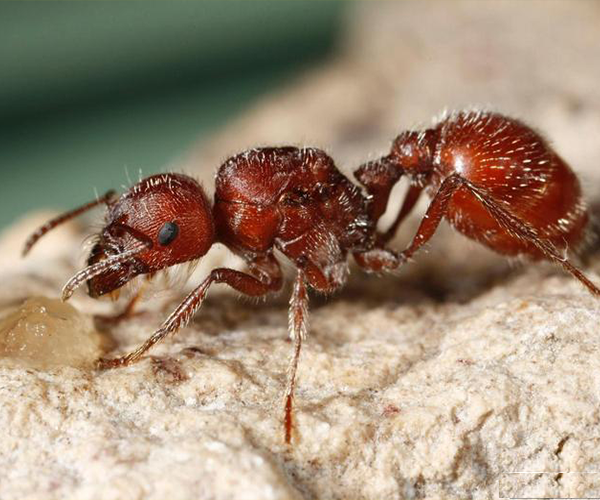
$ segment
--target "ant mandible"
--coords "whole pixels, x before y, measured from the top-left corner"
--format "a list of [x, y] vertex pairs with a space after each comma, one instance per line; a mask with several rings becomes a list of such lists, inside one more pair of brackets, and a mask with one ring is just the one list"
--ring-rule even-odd
[[[169, 334], [185, 326], [201, 305], [211, 284], [224, 283], [245, 295], [257, 297], [282, 289], [283, 275], [273, 251], [278, 250], [295, 265], [296, 271], [289, 311], [289, 327], [293, 346], [284, 401], [284, 442], [291, 443], [293, 427], [293, 403], [296, 373], [303, 339], [307, 332], [308, 287], [327, 294], [342, 288], [348, 273], [348, 253], [366, 272], [394, 271], [431, 238], [443, 216], [462, 233], [504, 255], [553, 260], [577, 278], [596, 296], [600, 290], [558, 251], [560, 245], [576, 246], [583, 241], [588, 215], [575, 174], [538, 134], [518, 121], [491, 112], [459, 112], [442, 119], [435, 127], [421, 132], [404, 132], [394, 141], [390, 155], [361, 166], [354, 175], [367, 191], [366, 195], [337, 169], [330, 157], [319, 149], [286, 147], [253, 149], [228, 159], [217, 172], [212, 207], [200, 184], [190, 177], [174, 173], [155, 175], [142, 180], [117, 199], [114, 191], [50, 221], [35, 232], [25, 244], [24, 255], [48, 230], [102, 203], [107, 206], [106, 223], [90, 253], [87, 267], [75, 274], [63, 288], [62, 299], [67, 300], [78, 286], [87, 282], [89, 296], [98, 297], [118, 290], [140, 274], [150, 278], [157, 272], [174, 265], [199, 259], [218, 241], [245, 260], [247, 272], [218, 267], [190, 293], [147, 341], [134, 351], [117, 359], [99, 359], [99, 368], [123, 367], [139, 360], [146, 351]], [[400, 254], [386, 246], [425, 188], [433, 199], [410, 246]], [[393, 225], [384, 233], [377, 231], [377, 222], [386, 210], [391, 190], [405, 173], [412, 183]]]

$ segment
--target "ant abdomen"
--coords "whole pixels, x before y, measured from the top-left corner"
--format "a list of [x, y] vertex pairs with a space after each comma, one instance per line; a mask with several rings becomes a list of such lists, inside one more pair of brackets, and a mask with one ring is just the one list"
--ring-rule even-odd
[[[433, 128], [415, 137], [408, 134], [401, 135], [394, 143], [390, 156], [406, 174], [423, 175], [424, 163], [429, 165], [428, 193], [435, 194], [445, 180], [457, 175], [480, 190], [480, 196], [465, 187], [458, 187], [450, 195], [445, 216], [458, 231], [504, 255], [526, 255], [533, 258], [540, 258], [544, 255], [537, 244], [514, 233], [491, 212], [489, 204], [482, 202], [481, 197], [488, 197], [534, 231], [536, 235], [559, 249], [576, 247], [582, 242], [588, 217], [577, 176], [537, 132], [517, 120], [492, 112], [463, 111], [448, 115]], [[423, 161], [415, 161], [415, 150]]]

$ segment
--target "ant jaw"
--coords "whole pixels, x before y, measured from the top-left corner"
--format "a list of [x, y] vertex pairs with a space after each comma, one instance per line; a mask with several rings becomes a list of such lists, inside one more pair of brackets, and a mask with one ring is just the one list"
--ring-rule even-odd
[[[137, 276], [148, 272], [148, 266], [138, 257], [146, 251], [152, 249], [153, 243], [149, 237], [118, 221], [112, 223], [105, 227], [91, 251], [88, 260], [88, 270], [98, 266], [100, 271], [86, 277], [88, 294], [92, 299], [107, 295], [114, 301], [118, 300], [121, 288]], [[112, 264], [107, 264], [110, 260]]]
[[107, 295], [113, 301], [118, 301], [122, 290], [127, 285], [136, 277], [147, 272], [148, 270], [147, 266], [138, 259], [133, 258], [107, 271], [87, 280], [87, 291], [89, 296], [93, 298], [99, 298]]
[[135, 256], [148, 249], [148, 244], [140, 241], [136, 241], [129, 250], [113, 255], [107, 256], [103, 251], [96, 254], [98, 260], [75, 274], [64, 286], [62, 292], [62, 300], [65, 301], [69, 299], [77, 288], [88, 281], [88, 292], [91, 297], [95, 298], [108, 293], [113, 292], [128, 282], [134, 277], [147, 271], [144, 266]]

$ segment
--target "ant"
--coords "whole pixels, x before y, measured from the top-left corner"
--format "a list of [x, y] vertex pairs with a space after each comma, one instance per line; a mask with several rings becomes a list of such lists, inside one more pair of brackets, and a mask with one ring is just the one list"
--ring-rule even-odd
[[[229, 158], [216, 173], [214, 201], [211, 205], [201, 185], [191, 177], [173, 172], [146, 177], [117, 199], [114, 191], [52, 220], [33, 233], [25, 243], [24, 255], [42, 236], [60, 224], [103, 203], [107, 208], [106, 223], [91, 251], [86, 267], [74, 275], [63, 288], [62, 297], [65, 301], [86, 281], [90, 297], [116, 292], [140, 274], [149, 279], [158, 271], [203, 257], [214, 243], [220, 243], [245, 260], [247, 272], [218, 267], [178, 305], [157, 331], [135, 351], [116, 359], [99, 359], [98, 368], [114, 368], [137, 362], [155, 343], [185, 326], [200, 307], [212, 283], [224, 283], [246, 296], [259, 297], [281, 290], [284, 276], [273, 251], [277, 250], [295, 265], [296, 270], [289, 310], [289, 329], [293, 344], [284, 401], [284, 439], [289, 445], [293, 430], [293, 403], [297, 367], [303, 340], [307, 335], [308, 288], [328, 294], [340, 289], [347, 279], [349, 253], [366, 272], [386, 272], [396, 270], [432, 237], [444, 216], [460, 232], [505, 256], [520, 256], [555, 261], [585, 285], [596, 296], [600, 290], [567, 260], [560, 248], [576, 247], [583, 241], [589, 217], [576, 175], [537, 133], [519, 121], [495, 113], [483, 111], [461, 111], [442, 117], [434, 127], [420, 132], [403, 132], [394, 140], [390, 154], [361, 166], [354, 174], [362, 189], [345, 177], [326, 153], [316, 148], [276, 147], [253, 149]], [[386, 246], [415, 204], [424, 189], [433, 198], [410, 246], [401, 253]], [[412, 181], [396, 219], [386, 232], [379, 232], [377, 224], [387, 207], [391, 190], [404, 174]]]

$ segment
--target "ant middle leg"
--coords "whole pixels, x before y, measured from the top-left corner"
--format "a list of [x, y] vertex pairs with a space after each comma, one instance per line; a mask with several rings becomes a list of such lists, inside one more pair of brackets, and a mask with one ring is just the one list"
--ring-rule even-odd
[[136, 362], [152, 347], [163, 339], [169, 334], [177, 331], [185, 326], [201, 306], [211, 285], [215, 283], [223, 283], [248, 296], [259, 296], [279, 290], [282, 285], [282, 277], [279, 265], [272, 253], [248, 263], [250, 270], [255, 275], [227, 268], [218, 268], [212, 271], [206, 279], [186, 297], [164, 322], [161, 327], [157, 330], [140, 346], [135, 350], [122, 357], [111, 359], [100, 359], [97, 364], [99, 368], [104, 369], [126, 366]]
[[289, 325], [290, 335], [294, 343], [291, 357], [289, 362], [287, 382], [284, 401], [284, 440], [287, 445], [291, 443], [294, 428], [293, 415], [293, 403], [296, 380], [297, 369], [303, 340], [306, 338], [308, 326], [308, 298], [307, 284], [314, 289], [324, 293], [330, 293], [340, 288], [344, 283], [347, 267], [345, 256], [343, 260], [333, 264], [324, 269], [316, 263], [309, 261], [297, 260], [297, 273], [290, 302], [289, 317]]
[[284, 439], [286, 444], [290, 444], [293, 430], [293, 402], [297, 369], [303, 340], [306, 338], [307, 332], [308, 304], [308, 296], [305, 273], [300, 269], [298, 269], [290, 302], [289, 317], [289, 332], [294, 344], [293, 352], [289, 362], [288, 371], [288, 380], [285, 394], [284, 413]]

